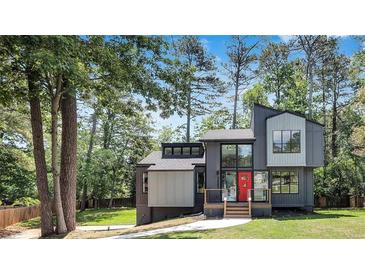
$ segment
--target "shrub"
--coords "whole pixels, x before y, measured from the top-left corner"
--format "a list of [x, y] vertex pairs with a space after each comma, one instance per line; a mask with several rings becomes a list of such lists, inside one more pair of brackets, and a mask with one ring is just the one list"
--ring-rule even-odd
[[37, 199], [36, 199], [29, 197], [24, 197], [17, 199], [13, 204], [13, 206], [32, 206], [40, 204], [40, 201]]

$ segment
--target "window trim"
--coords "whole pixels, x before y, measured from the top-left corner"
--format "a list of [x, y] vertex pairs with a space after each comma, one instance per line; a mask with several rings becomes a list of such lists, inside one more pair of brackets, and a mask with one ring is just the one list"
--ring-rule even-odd
[[[298, 195], [299, 193], [299, 172], [294, 170], [273, 170], [269, 173], [271, 173], [271, 188], [272, 194], [291, 194]], [[289, 192], [282, 192], [282, 188], [283, 182], [282, 184], [283, 178], [281, 174], [281, 173], [285, 173], [283, 172], [289, 173], [289, 177], [291, 177], [293, 173], [297, 178], [297, 192], [291, 192], [291, 189], [292, 181], [289, 182]], [[273, 192], [273, 181], [274, 173], [280, 173], [280, 182], [279, 186], [280, 192]]]
[[[297, 129], [289, 130], [287, 129], [283, 130], [277, 129], [273, 129], [272, 132], [272, 153], [275, 154], [296, 154], [301, 153], [301, 147], [302, 149], [301, 142], [301, 130]], [[300, 139], [299, 140], [299, 151], [294, 151], [296, 152], [291, 151], [292, 150], [292, 146], [290, 144], [290, 150], [289, 152], [283, 152], [283, 131], [289, 131], [290, 133], [290, 140], [292, 137], [292, 132], [297, 131], [299, 132]], [[274, 142], [274, 133], [275, 131], [279, 131], [280, 133], [280, 137], [281, 141], [280, 143], [281, 147], [279, 152], [274, 150], [275, 144], [280, 144]]]

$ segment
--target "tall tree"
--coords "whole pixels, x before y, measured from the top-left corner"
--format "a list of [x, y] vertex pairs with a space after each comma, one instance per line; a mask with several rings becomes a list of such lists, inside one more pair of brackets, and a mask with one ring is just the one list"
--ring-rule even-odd
[[200, 39], [195, 36], [184, 36], [173, 43], [174, 53], [179, 62], [177, 64], [180, 78], [176, 84], [176, 92], [179, 93], [181, 98], [183, 98], [183, 106], [180, 110], [186, 115], [187, 122], [186, 131], [186, 142], [190, 142], [190, 138], [191, 120], [196, 117], [208, 113], [217, 105], [217, 98], [224, 93], [224, 89], [222, 83], [216, 75], [216, 69], [214, 57], [210, 55]]
[[247, 42], [248, 37], [237, 36], [233, 36], [230, 42], [227, 47], [228, 62], [223, 65], [226, 70], [230, 79], [230, 83], [234, 88], [234, 105], [232, 127], [234, 129], [236, 128], [237, 118], [237, 105], [239, 94], [239, 90], [245, 87], [247, 87], [254, 77], [253, 69], [252, 65], [257, 59], [255, 52], [255, 50], [259, 44], [259, 40], [251, 44]]
[[314, 35], [299, 35], [294, 42], [295, 47], [303, 51], [305, 55], [305, 65], [306, 79], [308, 83], [308, 115], [311, 119], [313, 115], [313, 105], [314, 83], [314, 71], [316, 63], [318, 58], [321, 54], [322, 46], [322, 42], [326, 40], [326, 36]]

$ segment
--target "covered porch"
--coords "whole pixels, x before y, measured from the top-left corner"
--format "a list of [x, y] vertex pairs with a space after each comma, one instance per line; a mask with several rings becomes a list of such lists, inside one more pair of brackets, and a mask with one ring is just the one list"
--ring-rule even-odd
[[253, 189], [247, 189], [247, 201], [238, 201], [233, 199], [229, 189], [204, 189], [204, 214], [208, 217], [238, 218], [250, 217], [255, 216], [271, 216], [272, 204], [272, 200], [271, 189], [262, 189], [257, 188]]

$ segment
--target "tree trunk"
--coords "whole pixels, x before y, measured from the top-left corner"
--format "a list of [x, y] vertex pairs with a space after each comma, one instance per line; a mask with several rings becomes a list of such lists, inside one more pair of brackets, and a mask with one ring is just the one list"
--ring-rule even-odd
[[62, 124], [62, 135], [61, 158], [61, 165], [60, 180], [62, 204], [64, 213], [67, 230], [71, 231], [75, 230], [76, 224], [76, 190], [77, 156], [77, 113], [76, 98], [67, 92], [63, 97], [61, 102]]
[[238, 91], [239, 87], [239, 77], [240, 76], [236, 75], [235, 88], [234, 106], [233, 118], [233, 122], [232, 127], [234, 129], [236, 128], [236, 124], [237, 110]]
[[334, 86], [333, 93], [332, 120], [332, 129], [331, 140], [332, 156], [334, 159], [337, 155], [337, 88], [335, 84]]
[[41, 110], [40, 102], [39, 98], [36, 93], [35, 80], [35, 76], [30, 72], [28, 75], [29, 101], [30, 105], [31, 123], [32, 131], [33, 147], [33, 151], [35, 163], [36, 171], [37, 187], [40, 200], [41, 204], [41, 237], [47, 236], [53, 233], [52, 211], [51, 202], [49, 197], [49, 193], [45, 155], [43, 134], [43, 130]]
[[188, 98], [187, 115], [187, 121], [186, 138], [186, 142], [189, 143], [190, 141], [190, 130], [191, 114], [191, 91], [189, 91]]
[[311, 59], [307, 61], [309, 62], [308, 64], [309, 82], [309, 86], [308, 103], [308, 115], [311, 120], [312, 116], [312, 112], [313, 90], [313, 70], [312, 61]]
[[52, 165], [52, 169], [54, 189], [54, 202], [57, 224], [56, 229], [57, 227], [57, 233], [62, 234], [67, 232], [67, 229], [64, 216], [61, 198], [60, 188], [59, 173], [58, 150], [58, 113], [60, 98], [60, 94], [56, 94], [52, 99], [51, 120], [51, 143]]
[[[90, 137], [88, 149], [86, 157], [85, 169], [87, 173], [89, 170], [91, 158], [93, 147], [94, 142], [94, 138], [96, 131], [97, 117], [95, 112], [92, 117], [92, 126], [90, 132]], [[87, 182], [85, 178], [83, 181], [83, 183], [82, 198], [80, 210], [83, 211], [84, 211], [86, 207], [87, 197]]]

